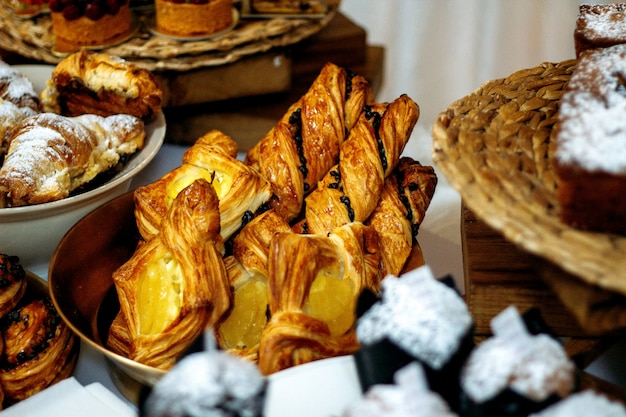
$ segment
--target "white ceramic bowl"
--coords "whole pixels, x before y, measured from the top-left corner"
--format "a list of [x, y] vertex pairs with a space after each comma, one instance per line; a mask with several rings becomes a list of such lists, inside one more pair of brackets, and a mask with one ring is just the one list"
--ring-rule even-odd
[[[122, 170], [104, 184], [92, 190], [58, 201], [30, 206], [0, 209], [0, 253], [18, 256], [23, 267], [40, 276], [46, 276], [49, 262], [57, 245], [66, 232], [82, 217], [104, 203], [128, 191], [132, 178], [145, 168], [156, 155], [164, 142], [166, 126], [164, 115], [160, 113], [156, 120], [146, 125], [147, 134], [144, 148], [132, 157]], [[16, 66], [30, 78], [38, 92], [49, 77], [53, 67], [41, 65]]]

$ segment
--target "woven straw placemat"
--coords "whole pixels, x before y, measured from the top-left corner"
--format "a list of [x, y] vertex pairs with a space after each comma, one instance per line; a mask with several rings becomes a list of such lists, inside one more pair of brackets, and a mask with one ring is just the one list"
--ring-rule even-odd
[[622, 311], [626, 306], [623, 296], [626, 292], [626, 236], [588, 232], [570, 228], [559, 220], [556, 196], [557, 181], [550, 165], [551, 141], [557, 119], [559, 101], [576, 63], [575, 59], [557, 63], [545, 63], [534, 68], [517, 71], [506, 78], [487, 82], [474, 92], [450, 105], [448, 109], [440, 114], [432, 129], [434, 161], [455, 189], [459, 191], [465, 203], [482, 221], [503, 234], [506, 239], [564, 271], [565, 275], [594, 290], [608, 291], [619, 296]]
[[[122, 57], [152, 71], [157, 70], [185, 71], [205, 67], [227, 64], [249, 55], [266, 52], [275, 47], [282, 47], [294, 44], [319, 32], [336, 15], [340, 0], [327, 1], [328, 11], [323, 18], [277, 18], [248, 20], [240, 19], [236, 27], [224, 35], [209, 39], [194, 41], [181, 41], [152, 35], [147, 27], [151, 13], [135, 13], [138, 29], [130, 39], [118, 45], [102, 48], [103, 51]], [[50, 15], [45, 14], [29, 19], [17, 17], [11, 8], [3, 2], [0, 6], [0, 48], [13, 52], [25, 57], [51, 64], [57, 64], [64, 56], [54, 53], [55, 40], [52, 32]]]

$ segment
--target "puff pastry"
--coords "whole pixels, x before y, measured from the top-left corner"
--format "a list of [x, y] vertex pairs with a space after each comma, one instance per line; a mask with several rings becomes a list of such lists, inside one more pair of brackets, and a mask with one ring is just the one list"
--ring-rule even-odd
[[384, 186], [385, 179], [394, 169], [419, 117], [419, 107], [409, 96], [403, 95], [389, 103], [377, 103], [367, 106], [342, 146], [338, 164], [331, 168], [312, 193], [307, 196], [305, 214], [309, 233], [326, 234], [337, 227], [353, 221], [360, 222], [365, 221], [376, 207]]
[[228, 142], [235, 142], [224, 134], [215, 132], [210, 135], [206, 135], [184, 152], [182, 165], [168, 173], [160, 179], [135, 191], [135, 213], [140, 233], [146, 240], [158, 232], [162, 219], [180, 190], [199, 178], [203, 178], [212, 184], [216, 191], [219, 199], [219, 209], [221, 221], [220, 230], [224, 242], [244, 224], [252, 218], [256, 210], [270, 198], [270, 185], [259, 173], [227, 153], [232, 147]]
[[206, 180], [200, 179], [190, 184], [177, 195], [162, 223], [160, 232], [151, 239], [140, 245], [129, 261], [114, 272], [113, 277], [120, 302], [120, 309], [126, 320], [130, 337], [129, 358], [144, 364], [162, 369], [169, 369], [191, 344], [208, 327], [216, 326], [232, 304], [232, 293], [221, 254], [215, 245], [220, 241], [218, 199], [214, 188]]
[[14, 309], [22, 299], [26, 291], [27, 285], [26, 273], [19, 261], [18, 257], [4, 254], [0, 254], [0, 317], [3, 317]]
[[379, 272], [380, 256], [378, 236], [374, 230], [361, 223], [351, 223], [334, 230], [329, 236], [313, 235], [302, 235], [292, 232], [278, 233], [272, 241], [268, 263], [269, 273], [268, 283], [270, 319], [262, 334], [259, 349], [259, 367], [264, 374], [270, 374], [276, 371], [313, 360], [351, 353], [358, 348], [354, 329], [356, 300], [361, 291], [366, 288], [376, 291], [381, 279]]
[[402, 157], [393, 173], [386, 178], [380, 200], [366, 222], [378, 233], [381, 243], [381, 252], [382, 256], [381, 271], [383, 276], [390, 275], [399, 276], [417, 244], [417, 235], [436, 188], [437, 178], [433, 167], [423, 165], [409, 157]]
[[23, 120], [11, 133], [10, 144], [4, 163], [0, 171], [0, 194], [5, 194], [11, 206], [20, 206], [54, 201], [67, 197], [76, 189], [117, 164], [122, 156], [132, 154], [143, 147], [145, 134], [144, 124], [140, 119], [127, 115], [115, 115], [106, 118], [94, 115], [87, 115], [71, 118], [51, 113], [41, 113]]
[[162, 106], [163, 92], [155, 76], [149, 71], [119, 57], [103, 52], [95, 52], [87, 50], [81, 50], [70, 55], [57, 64], [45, 88], [40, 94], [43, 110], [73, 117], [83, 114], [94, 114], [105, 116], [116, 114], [128, 114], [138, 117], [147, 122], [152, 120], [160, 113]]
[[304, 195], [313, 190], [317, 183], [336, 162], [339, 155], [339, 148], [361, 112], [363, 105], [372, 100], [369, 85], [363, 77], [348, 73], [342, 68], [330, 63], [325, 65], [306, 93], [297, 102], [292, 105], [278, 123], [248, 153], [246, 162], [257, 169], [272, 185], [272, 207], [287, 221], [291, 221], [301, 212]]
[[25, 111], [10, 101], [6, 100], [0, 98], [0, 165], [1, 167], [5, 155], [8, 149], [10, 134], [13, 128], [22, 120], [28, 116], [34, 114], [27, 110]]
[[0, 98], [7, 101], [11, 102], [24, 111], [28, 115], [32, 115], [41, 112], [41, 103], [38, 95], [31, 81], [21, 72], [17, 69], [8, 65], [4, 62], [0, 60]]
[[79, 348], [79, 341], [58, 315], [48, 298], [32, 300], [5, 317], [6, 322], [3, 331], [4, 346], [0, 371], [0, 380], [5, 396], [5, 403], [11, 404], [29, 397], [57, 382], [70, 376], [77, 360]]

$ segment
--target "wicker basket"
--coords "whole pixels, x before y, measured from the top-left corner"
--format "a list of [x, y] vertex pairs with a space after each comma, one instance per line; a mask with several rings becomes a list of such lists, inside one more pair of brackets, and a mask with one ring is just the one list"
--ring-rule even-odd
[[[233, 30], [218, 37], [195, 41], [182, 41], [151, 35], [148, 25], [152, 16], [151, 12], [135, 12], [137, 30], [131, 38], [120, 44], [103, 48], [102, 50], [129, 60], [150, 70], [162, 70], [185, 71], [194, 69], [231, 63], [249, 55], [266, 52], [273, 48], [291, 45], [315, 34], [325, 27], [337, 12], [340, 0], [328, 1], [328, 12], [321, 18], [279, 18], [248, 20], [241, 19]], [[64, 56], [54, 52], [55, 42], [51, 27], [51, 19], [47, 13], [28, 19], [16, 16], [13, 10], [3, 2], [0, 6], [0, 48], [13, 52], [25, 57], [51, 64], [57, 64]]]
[[588, 232], [571, 228], [560, 221], [556, 196], [557, 181], [550, 164], [551, 138], [556, 123], [560, 98], [576, 64], [575, 59], [557, 63], [545, 63], [536, 67], [515, 72], [506, 78], [486, 82], [476, 91], [450, 105], [448, 109], [440, 114], [432, 129], [434, 161], [452, 185], [458, 190], [466, 205], [483, 221], [519, 247], [548, 262], [537, 268], [562, 300], [587, 328], [604, 331], [626, 326], [626, 236]]

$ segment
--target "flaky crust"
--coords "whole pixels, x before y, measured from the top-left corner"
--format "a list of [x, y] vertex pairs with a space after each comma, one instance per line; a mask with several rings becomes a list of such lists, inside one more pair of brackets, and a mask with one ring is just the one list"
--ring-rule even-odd
[[316, 189], [306, 197], [305, 215], [310, 233], [326, 234], [337, 227], [353, 221], [362, 222], [366, 220], [375, 208], [383, 190], [385, 179], [394, 169], [419, 117], [419, 107], [410, 97], [403, 95], [390, 103], [377, 103], [370, 106], [363, 112], [341, 148], [338, 164], [329, 170]]
[[41, 103], [38, 95], [31, 81], [19, 70], [6, 64], [6, 63], [0, 60], [0, 98], [14, 104], [28, 115], [39, 113], [42, 109]]
[[52, 113], [41, 113], [23, 120], [13, 130], [9, 140], [10, 144], [4, 163], [0, 171], [0, 193], [4, 193], [12, 206], [19, 206], [49, 202], [64, 198], [79, 187], [89, 182], [99, 174], [115, 166], [123, 155], [132, 154], [143, 147], [145, 136], [144, 124], [140, 119], [127, 115], [115, 115], [106, 118], [94, 115], [87, 115], [71, 118]]
[[[140, 246], [131, 259], [114, 272], [113, 277], [120, 302], [120, 309], [126, 320], [131, 340], [129, 358], [141, 363], [162, 369], [169, 369], [184, 352], [202, 333], [209, 326], [216, 326], [231, 306], [232, 293], [221, 254], [215, 244], [220, 241], [218, 201], [214, 188], [206, 180], [196, 180], [177, 195], [161, 226], [160, 233]], [[163, 288], [167, 294], [155, 305], [151, 288]]]
[[362, 77], [349, 74], [342, 68], [329, 63], [322, 70], [309, 89], [297, 102], [293, 104], [270, 132], [255, 145], [248, 155], [246, 162], [257, 168], [272, 185], [272, 205], [286, 221], [291, 221], [301, 212], [304, 196], [314, 189], [317, 183], [336, 162], [339, 155], [339, 148], [364, 105], [371, 99], [369, 85]]
[[128, 114], [138, 117], [147, 122], [152, 121], [161, 112], [163, 92], [156, 78], [151, 72], [123, 59], [106, 53], [82, 50], [70, 55], [57, 64], [47, 85], [40, 95], [44, 110], [70, 116], [77, 116], [83, 114], [94, 114], [105, 116], [116, 114]]

